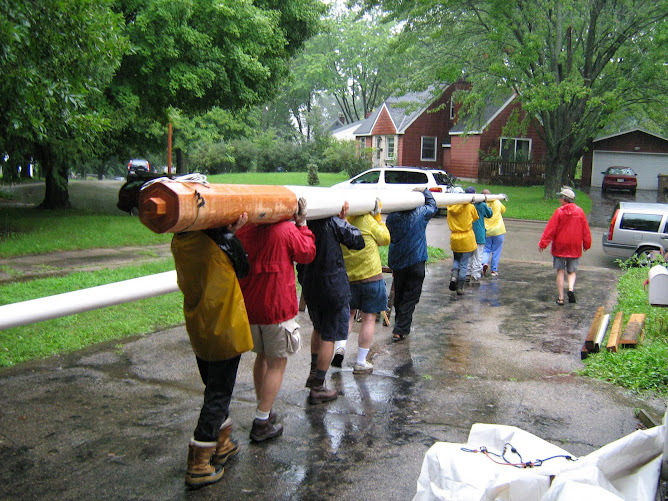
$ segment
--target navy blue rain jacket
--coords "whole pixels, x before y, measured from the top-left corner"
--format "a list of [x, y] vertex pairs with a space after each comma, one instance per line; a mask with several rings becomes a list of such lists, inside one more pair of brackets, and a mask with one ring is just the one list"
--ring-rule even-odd
[[425, 189], [423, 193], [425, 198], [425, 205], [421, 206], [409, 211], [396, 212], [389, 214], [386, 220], [386, 224], [391, 236], [391, 241], [388, 252], [388, 264], [391, 269], [405, 269], [419, 262], [426, 262], [428, 258], [426, 236], [426, 228], [429, 221], [438, 211], [434, 198], [430, 191]]
[[302, 286], [304, 295], [307, 305], [320, 308], [337, 309], [350, 302], [351, 297], [350, 287], [340, 244], [352, 250], [359, 250], [365, 247], [363, 236], [358, 229], [339, 217], [334, 216], [323, 219], [308, 221], [308, 227], [315, 236], [316, 254], [312, 263], [303, 265], [297, 265], [298, 279]]

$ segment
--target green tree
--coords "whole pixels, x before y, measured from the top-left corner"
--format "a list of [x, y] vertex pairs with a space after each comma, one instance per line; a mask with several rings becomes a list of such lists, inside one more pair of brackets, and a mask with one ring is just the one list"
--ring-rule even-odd
[[668, 0], [539, 0], [528, 2], [511, 2], [504, 0], [456, 0], [404, 2], [397, 0], [367, 1], [367, 7], [381, 4], [396, 22], [401, 22], [402, 32], [397, 50], [419, 47], [418, 54], [411, 58], [413, 70], [409, 74], [415, 86], [423, 88], [434, 81], [454, 81], [464, 76], [472, 85], [471, 91], [458, 96], [467, 110], [475, 116], [488, 104], [488, 99], [511, 90], [517, 93], [530, 117], [540, 128], [547, 146], [545, 196], [553, 197], [559, 186], [572, 181], [577, 163], [592, 141], [609, 122], [632, 110], [661, 110], [661, 116], [653, 119], [666, 124], [668, 104], [668, 81], [665, 67], [668, 44]]
[[39, 163], [46, 178], [46, 193], [42, 206], [47, 208], [68, 207], [67, 173], [70, 166], [95, 150], [100, 134], [108, 125], [108, 120], [95, 104], [101, 97], [101, 92], [111, 79], [126, 45], [121, 29], [122, 23], [121, 17], [113, 13], [108, 0], [42, 0], [38, 2], [26, 2], [22, 0], [1, 0], [0, 5], [0, 112], [0, 152], [8, 154], [12, 165], [27, 165], [33, 157]]

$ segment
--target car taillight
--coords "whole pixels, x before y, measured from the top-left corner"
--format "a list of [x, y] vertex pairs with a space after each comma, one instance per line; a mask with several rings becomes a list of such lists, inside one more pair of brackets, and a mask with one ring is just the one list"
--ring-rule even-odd
[[617, 209], [614, 214], [611, 220], [611, 221], [608, 234], [608, 241], [612, 241], [614, 229], [619, 210], [620, 209]]
[[430, 186], [429, 191], [433, 192], [437, 192], [441, 193], [443, 191], [441, 187], [431, 187]]

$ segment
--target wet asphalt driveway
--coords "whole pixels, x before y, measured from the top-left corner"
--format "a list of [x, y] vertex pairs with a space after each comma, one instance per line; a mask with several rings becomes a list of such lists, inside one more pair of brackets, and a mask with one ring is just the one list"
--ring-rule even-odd
[[[285, 427], [283, 437], [255, 446], [248, 438], [255, 406], [252, 378], [253, 355], [243, 355], [231, 410], [242, 452], [229, 463], [221, 483], [188, 493], [183, 486], [187, 447], [199, 410], [202, 390], [185, 330], [181, 327], [130, 340], [93, 347], [80, 352], [0, 370], [0, 499], [94, 499], [173, 500], [183, 499], [322, 500], [411, 500], [425, 452], [436, 441], [464, 442], [473, 422], [514, 425], [581, 456], [636, 430], [635, 408], [642, 408], [658, 418], [665, 412], [665, 402], [637, 397], [617, 387], [575, 375], [580, 366], [580, 349], [597, 306], [614, 305], [617, 272], [612, 261], [596, 252], [589, 255], [578, 273], [577, 304], [558, 307], [555, 303], [554, 273], [546, 256], [534, 250], [543, 225], [509, 222], [508, 242], [498, 279], [488, 279], [459, 298], [446, 289], [450, 260], [430, 266], [410, 337], [402, 343], [392, 343], [390, 329], [379, 324], [372, 350], [374, 374], [353, 377], [351, 364], [358, 334], [352, 334], [343, 369], [329, 374], [330, 382], [341, 394], [336, 402], [309, 407], [304, 382], [308, 372], [310, 322], [305, 314], [299, 316], [307, 346], [291, 359], [275, 406]], [[436, 220], [431, 228], [430, 244], [445, 237], [444, 220]]]

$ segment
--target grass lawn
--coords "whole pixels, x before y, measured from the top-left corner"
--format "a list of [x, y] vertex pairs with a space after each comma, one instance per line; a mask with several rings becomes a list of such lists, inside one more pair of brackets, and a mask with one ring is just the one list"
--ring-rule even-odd
[[[642, 344], [633, 349], [622, 349], [615, 354], [605, 350], [591, 355], [584, 360], [585, 367], [580, 373], [584, 375], [605, 380], [638, 392], [653, 392], [660, 395], [668, 396], [668, 308], [653, 307], [649, 305], [643, 283], [647, 277], [647, 267], [625, 267], [626, 271], [621, 277], [618, 283], [618, 303], [611, 315], [611, 322], [617, 312], [624, 312], [623, 322], [627, 322], [631, 313], [646, 313], [645, 330], [645, 338]], [[605, 338], [603, 345], [608, 344]]]

